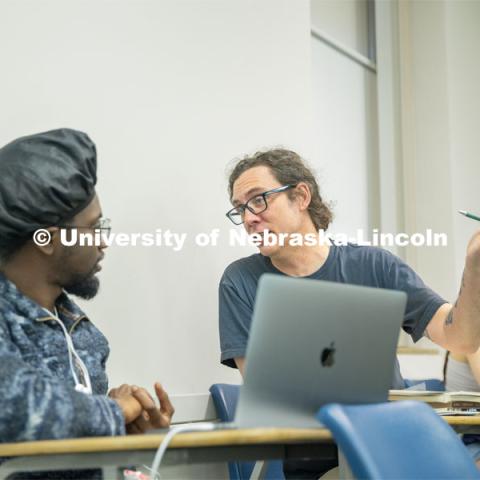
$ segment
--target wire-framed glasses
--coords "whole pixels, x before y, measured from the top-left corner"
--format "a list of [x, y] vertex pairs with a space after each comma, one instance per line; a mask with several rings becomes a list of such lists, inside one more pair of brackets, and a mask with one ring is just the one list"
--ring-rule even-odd
[[109, 236], [111, 232], [111, 218], [101, 217], [94, 225], [90, 226], [68, 225], [57, 225], [57, 227], [68, 229], [77, 229], [77, 228], [94, 230], [95, 231], [99, 230], [101, 234]]

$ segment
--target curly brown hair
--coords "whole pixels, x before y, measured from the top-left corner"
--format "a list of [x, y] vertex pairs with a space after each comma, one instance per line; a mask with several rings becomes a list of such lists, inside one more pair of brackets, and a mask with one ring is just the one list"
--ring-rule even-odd
[[[308, 210], [309, 214], [314, 225], [317, 230], [322, 229], [326, 231], [333, 218], [333, 215], [329, 205], [322, 200], [319, 190], [318, 184], [312, 171], [298, 154], [292, 151], [284, 149], [273, 149], [256, 153], [252, 156], [248, 156], [238, 161], [230, 173], [228, 182], [228, 187], [230, 198], [232, 198], [234, 184], [241, 174], [253, 167], [262, 166], [267, 166], [278, 181], [283, 185], [296, 184], [303, 182], [307, 184], [311, 194], [311, 200]], [[295, 191], [289, 191], [288, 194], [292, 199], [295, 195]]]

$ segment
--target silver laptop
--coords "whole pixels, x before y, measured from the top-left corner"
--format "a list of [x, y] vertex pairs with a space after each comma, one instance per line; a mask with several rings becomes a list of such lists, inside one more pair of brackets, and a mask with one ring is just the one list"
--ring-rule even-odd
[[392, 379], [397, 343], [406, 303], [406, 294], [402, 292], [314, 280], [285, 277], [266, 273], [259, 282], [246, 357], [244, 384], [241, 388], [234, 425], [238, 427], [319, 427], [315, 414], [322, 405], [332, 402], [352, 403], [386, 402]]

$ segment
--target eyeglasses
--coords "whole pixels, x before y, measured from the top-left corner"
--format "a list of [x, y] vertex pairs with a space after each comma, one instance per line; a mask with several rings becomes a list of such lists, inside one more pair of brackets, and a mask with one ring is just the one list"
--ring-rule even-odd
[[267, 197], [273, 194], [283, 192], [296, 187], [296, 184], [290, 184], [270, 190], [254, 196], [249, 199], [245, 204], [239, 205], [228, 211], [226, 215], [235, 225], [239, 225], [244, 222], [245, 210], [247, 209], [254, 214], [259, 214], [263, 212], [268, 208]]
[[57, 227], [68, 229], [73, 229], [80, 228], [94, 230], [100, 230], [101, 233], [109, 236], [111, 232], [111, 219], [109, 218], [101, 217], [94, 226], [89, 226], [67, 225], [57, 225]]

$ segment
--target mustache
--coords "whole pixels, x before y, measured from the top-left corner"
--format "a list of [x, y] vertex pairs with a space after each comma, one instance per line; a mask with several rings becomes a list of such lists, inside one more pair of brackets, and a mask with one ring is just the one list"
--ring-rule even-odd
[[105, 255], [106, 254], [102, 254], [95, 263], [91, 269], [86, 276], [87, 277], [95, 277], [95, 271], [101, 261], [104, 259]]

